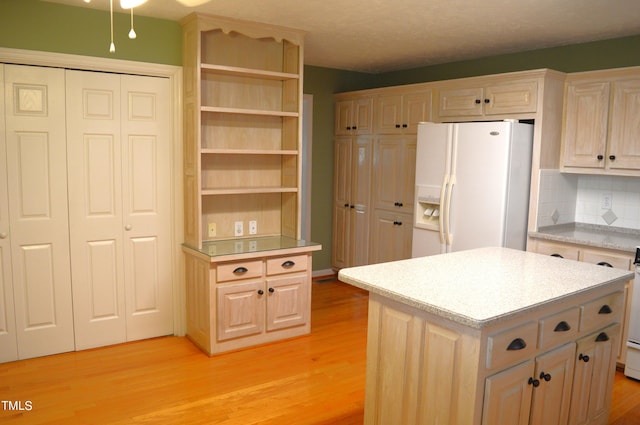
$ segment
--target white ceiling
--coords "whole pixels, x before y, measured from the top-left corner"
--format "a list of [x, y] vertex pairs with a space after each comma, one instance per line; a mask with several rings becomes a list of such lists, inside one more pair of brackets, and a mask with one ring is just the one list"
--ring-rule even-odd
[[[640, 0], [211, 0], [197, 7], [187, 7], [178, 2], [191, 0], [150, 0], [145, 4], [135, 9], [135, 14], [173, 20], [178, 20], [192, 12], [198, 12], [273, 24], [301, 29], [307, 32], [305, 39], [305, 64], [347, 70], [376, 73], [516, 52], [640, 34]], [[93, 0], [88, 5], [82, 0], [47, 0], [76, 6], [109, 9], [109, 0]], [[119, 1], [114, 0], [114, 11], [121, 12]]]

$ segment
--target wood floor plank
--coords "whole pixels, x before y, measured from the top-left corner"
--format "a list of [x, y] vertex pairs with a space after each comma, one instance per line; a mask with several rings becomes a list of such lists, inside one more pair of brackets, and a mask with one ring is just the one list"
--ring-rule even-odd
[[[313, 284], [312, 327], [311, 335], [208, 358], [185, 338], [166, 337], [84, 351], [0, 364], [0, 400], [32, 403], [32, 410], [12, 411], [0, 408], [0, 423], [38, 425], [76, 424], [113, 425], [171, 424], [262, 425], [359, 425], [363, 424], [367, 312], [368, 294], [364, 291], [336, 281]], [[640, 383], [617, 373], [610, 425], [640, 425]]]

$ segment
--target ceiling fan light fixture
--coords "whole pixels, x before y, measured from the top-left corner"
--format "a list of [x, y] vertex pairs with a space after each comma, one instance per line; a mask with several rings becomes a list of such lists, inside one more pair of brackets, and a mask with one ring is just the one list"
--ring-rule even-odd
[[129, 9], [140, 6], [140, 5], [144, 4], [148, 0], [120, 0], [120, 4], [121, 8], [125, 9]]

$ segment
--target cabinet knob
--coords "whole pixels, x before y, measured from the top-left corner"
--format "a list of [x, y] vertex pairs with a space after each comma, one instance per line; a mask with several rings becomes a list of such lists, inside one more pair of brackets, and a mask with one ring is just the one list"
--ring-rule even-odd
[[586, 363], [588, 363], [590, 359], [588, 355], [583, 355], [581, 352], [578, 357], [578, 359]]
[[350, 208], [353, 209], [355, 208], [355, 205], [351, 204], [353, 205], [350, 205]]
[[475, 104], [481, 104], [481, 100], [480, 99], [476, 99], [475, 102]]
[[597, 263], [597, 265], [611, 268], [613, 267], [610, 263], [602, 261], [602, 262]]
[[402, 124], [402, 128], [408, 128], [408, 124]]
[[540, 381], [531, 377], [530, 377], [528, 381], [529, 386], [530, 385], [533, 385], [533, 387], [538, 387], [540, 385]]
[[547, 373], [541, 372], [540, 377], [540, 379], [542, 379], [547, 382], [549, 382], [551, 379], [551, 375]]
[[351, 129], [353, 130], [357, 130], [357, 126], [352, 126]]
[[599, 160], [603, 160], [604, 158], [604, 156], [602, 155], [597, 155], [597, 159]]
[[247, 268], [243, 267], [239, 267], [233, 270], [234, 275], [235, 274], [242, 274], [247, 272], [248, 270]]
[[610, 306], [605, 304], [605, 305], [602, 306], [598, 312], [598, 314], [611, 314], [613, 311]]
[[8, 234], [3, 232], [1, 233], [0, 234], [0, 239], [4, 239], [7, 238]]
[[396, 128], [400, 128], [401, 127], [400, 124], [396, 124], [395, 127]]
[[349, 207], [349, 203], [345, 203], [344, 206], [345, 207]]
[[346, 130], [351, 130], [351, 128], [352, 127], [348, 126], [347, 125]]
[[508, 345], [507, 350], [510, 351], [516, 351], [524, 349], [527, 346], [525, 341], [521, 338], [516, 338]]
[[265, 292], [261, 289], [260, 289], [257, 291], [258, 295], [263, 295], [264, 293]]
[[616, 156], [614, 155], [610, 155], [609, 158], [609, 160], [614, 161], [616, 158]]
[[276, 290], [272, 287], [271, 287], [269, 288], [268, 289], [269, 293], [274, 293], [275, 291]]
[[485, 97], [484, 102], [485, 104], [489, 104], [490, 103], [490, 99], [486, 98]]
[[128, 224], [127, 225], [126, 224], [124, 228], [126, 231], [130, 231], [132, 229], [132, 225]]
[[570, 330], [571, 328], [569, 324], [565, 321], [562, 321], [558, 323], [554, 329], [554, 332], [565, 332]]

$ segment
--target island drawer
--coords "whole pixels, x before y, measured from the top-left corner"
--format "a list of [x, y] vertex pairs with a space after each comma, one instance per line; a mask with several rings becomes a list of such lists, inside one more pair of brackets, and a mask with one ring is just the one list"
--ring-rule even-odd
[[538, 325], [538, 321], [531, 321], [489, 336], [487, 344], [487, 358], [486, 365], [487, 369], [500, 368], [512, 364], [530, 357], [537, 349]]
[[261, 277], [263, 273], [263, 260], [256, 260], [254, 261], [243, 261], [221, 264], [217, 266], [217, 282], [221, 282], [238, 280], [252, 278]]
[[294, 256], [280, 257], [267, 260], [267, 275], [271, 275], [298, 272], [303, 272], [307, 270], [308, 258], [307, 254]]
[[541, 349], [547, 349], [561, 344], [567, 341], [574, 340], [578, 333], [580, 321], [580, 310], [577, 306], [573, 308], [542, 318], [539, 322], [539, 338], [538, 342]]
[[580, 331], [586, 331], [600, 327], [604, 324], [608, 324], [622, 320], [624, 297], [624, 292], [615, 292], [585, 304], [581, 308], [581, 314]]

